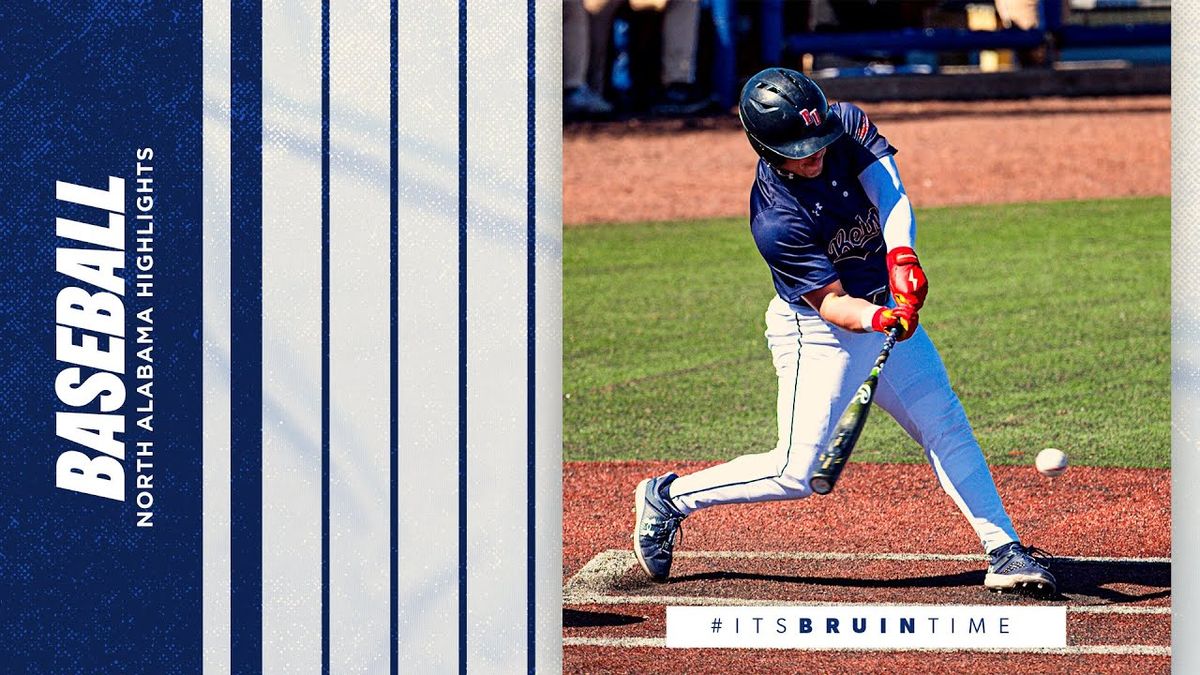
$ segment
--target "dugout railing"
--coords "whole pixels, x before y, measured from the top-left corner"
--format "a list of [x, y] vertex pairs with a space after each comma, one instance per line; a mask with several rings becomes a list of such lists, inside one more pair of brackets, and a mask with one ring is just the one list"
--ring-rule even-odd
[[[901, 55], [912, 52], [968, 52], [1003, 49], [1018, 50], [1045, 47], [1051, 64], [1062, 49], [1084, 47], [1123, 47], [1170, 46], [1169, 0], [1040, 0], [1038, 28], [1028, 30], [1012, 28], [988, 31], [979, 31], [956, 28], [914, 28], [882, 31], [834, 33], [785, 33], [783, 25], [784, 0], [760, 0], [758, 21], [761, 59], [766, 63], [782, 63], [785, 54], [827, 54], [864, 58]], [[735, 102], [738, 75], [734, 44], [737, 7], [735, 0], [710, 0], [715, 40], [713, 76], [715, 95], [726, 108]], [[1117, 20], [1100, 25], [1068, 21], [1068, 12], [1112, 12]], [[1168, 11], [1168, 21], [1145, 21], [1146, 10]], [[962, 2], [961, 4], [992, 4], [985, 2]], [[1129, 17], [1129, 21], [1121, 21], [1122, 12]]]

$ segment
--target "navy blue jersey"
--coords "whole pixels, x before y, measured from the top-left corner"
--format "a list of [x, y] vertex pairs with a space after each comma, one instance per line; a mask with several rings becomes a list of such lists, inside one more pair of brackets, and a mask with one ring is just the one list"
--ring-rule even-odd
[[887, 297], [886, 253], [878, 210], [859, 183], [859, 175], [874, 162], [897, 152], [879, 132], [860, 108], [847, 102], [830, 105], [830, 112], [840, 118], [846, 132], [827, 148], [822, 173], [814, 178], [790, 177], [775, 170], [762, 159], [758, 163], [756, 179], [751, 192], [751, 228], [757, 247], [770, 268], [778, 296], [794, 304], [803, 303], [802, 295], [840, 279], [848, 294], [883, 304]]

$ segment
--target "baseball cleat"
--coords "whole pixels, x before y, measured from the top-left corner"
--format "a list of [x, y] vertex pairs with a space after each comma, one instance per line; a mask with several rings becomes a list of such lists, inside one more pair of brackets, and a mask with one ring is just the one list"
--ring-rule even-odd
[[1057, 592], [1056, 580], [1048, 569], [1039, 559], [1046, 556], [1045, 552], [1033, 547], [1024, 547], [1018, 542], [1012, 542], [1002, 546], [991, 553], [989, 566], [984, 583], [987, 589], [1001, 593], [1007, 590], [1030, 592], [1053, 595]]
[[668, 578], [671, 566], [675, 539], [681, 532], [681, 522], [685, 517], [665, 497], [668, 486], [677, 477], [673, 472], [660, 477], [645, 479], [639, 483], [635, 491], [635, 528], [632, 536], [635, 555], [642, 568], [654, 581], [664, 581]]

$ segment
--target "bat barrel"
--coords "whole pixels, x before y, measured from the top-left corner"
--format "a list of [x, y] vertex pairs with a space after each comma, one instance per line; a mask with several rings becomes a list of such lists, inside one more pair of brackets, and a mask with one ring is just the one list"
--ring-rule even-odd
[[833, 488], [833, 482], [829, 479], [818, 475], [814, 475], [809, 482], [810, 487], [815, 494], [824, 495], [829, 494]]
[[878, 382], [880, 372], [899, 336], [899, 328], [893, 327], [888, 332], [883, 346], [871, 372], [843, 413], [834, 430], [833, 439], [828, 448], [819, 455], [816, 469], [812, 470], [808, 478], [808, 484], [813, 493], [820, 495], [829, 494], [833, 489], [852, 451], [865, 424]]
[[818, 468], [813, 471], [809, 477], [809, 486], [814, 493], [821, 495], [829, 494], [833, 489], [841, 474], [853, 446], [853, 442], [847, 443], [848, 438], [839, 438], [832, 447], [821, 454]]

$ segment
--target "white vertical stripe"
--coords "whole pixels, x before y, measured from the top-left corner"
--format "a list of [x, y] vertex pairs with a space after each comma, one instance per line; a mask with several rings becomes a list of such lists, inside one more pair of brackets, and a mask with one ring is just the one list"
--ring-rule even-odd
[[[1172, 554], [1178, 560], [1192, 560], [1200, 551], [1200, 531], [1193, 525], [1200, 512], [1200, 496], [1194, 488], [1200, 473], [1200, 377], [1200, 271], [1196, 264], [1200, 248], [1200, 148], [1187, 141], [1172, 144], [1173, 186], [1176, 198], [1172, 202], [1173, 237], [1172, 370], [1172, 454], [1174, 465], [1171, 495], [1176, 526], [1172, 530]], [[1200, 83], [1192, 75], [1200, 65], [1200, 7], [1195, 3], [1177, 3], [1174, 9], [1172, 84], [1174, 97], [1172, 127], [1175, 139], [1189, 138], [1200, 119]], [[1172, 565], [1172, 590], [1175, 612], [1172, 618], [1172, 664], [1175, 672], [1200, 672], [1200, 644], [1194, 639], [1200, 632], [1200, 587], [1190, 565]]]
[[536, 645], [538, 672], [560, 672], [562, 667], [562, 582], [562, 473], [562, 395], [562, 129], [561, 124], [562, 2], [537, 2], [536, 13], [536, 215], [537, 219], [536, 276], [536, 363], [537, 521], [536, 598], [537, 602]]
[[390, 371], [390, 140], [390, 8], [387, 0], [355, 3], [331, 3], [330, 25], [330, 411], [330, 667], [336, 673], [385, 673], [389, 666], [390, 638]]
[[527, 584], [525, 551], [527, 510], [526, 491], [526, 309], [526, 145], [526, 13], [524, 3], [496, 0], [470, 2], [468, 21], [468, 288], [468, 390], [467, 394], [468, 536], [468, 671], [474, 673], [511, 673], [525, 670]]
[[321, 464], [320, 460], [321, 368], [321, 259], [320, 86], [321, 80], [320, 1], [268, 0], [263, 7], [263, 599], [263, 662], [265, 672], [319, 672], [321, 625]]
[[[398, 111], [399, 133], [399, 381], [399, 650], [403, 672], [452, 672], [458, 667], [458, 511], [457, 507], [458, 455], [458, 189], [458, 105], [458, 16], [456, 2], [421, 3], [399, 2], [399, 48]], [[386, 147], [386, 136], [378, 141]]]
[[203, 488], [202, 525], [203, 672], [221, 674], [231, 671], [230, 632], [230, 541], [230, 328], [230, 158], [230, 15], [229, 4], [206, 0], [203, 7], [203, 238], [202, 242], [203, 392]]

